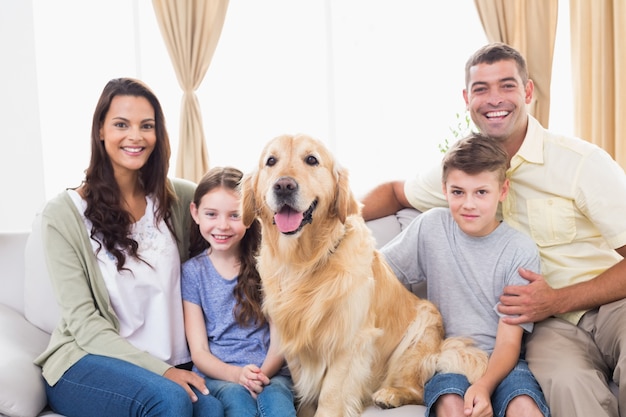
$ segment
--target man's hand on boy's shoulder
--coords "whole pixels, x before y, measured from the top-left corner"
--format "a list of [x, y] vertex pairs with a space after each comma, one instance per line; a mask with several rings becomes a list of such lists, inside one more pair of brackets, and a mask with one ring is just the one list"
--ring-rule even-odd
[[500, 297], [501, 304], [497, 307], [499, 312], [508, 316], [502, 319], [506, 324], [518, 324], [541, 321], [555, 314], [557, 305], [556, 301], [556, 291], [548, 285], [543, 276], [534, 272], [521, 268], [519, 272], [522, 277], [529, 281], [528, 285], [516, 286], [506, 286], [503, 293]]

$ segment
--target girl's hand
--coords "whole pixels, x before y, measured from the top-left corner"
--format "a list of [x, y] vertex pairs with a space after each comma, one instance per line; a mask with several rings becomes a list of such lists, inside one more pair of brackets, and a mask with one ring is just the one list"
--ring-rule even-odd
[[240, 372], [239, 383], [248, 389], [252, 396], [256, 399], [258, 394], [262, 392], [265, 385], [269, 384], [270, 380], [256, 365], [250, 364], [243, 367]]

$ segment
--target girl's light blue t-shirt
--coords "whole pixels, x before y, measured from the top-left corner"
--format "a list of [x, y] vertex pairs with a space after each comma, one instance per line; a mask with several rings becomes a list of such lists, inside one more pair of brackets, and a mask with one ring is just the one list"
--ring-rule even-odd
[[[248, 327], [242, 327], [236, 321], [233, 313], [236, 302], [233, 292], [238, 279], [228, 280], [222, 277], [214, 267], [206, 252], [203, 253], [185, 262], [182, 269], [182, 296], [183, 300], [199, 305], [203, 312], [211, 353], [225, 363], [237, 366], [244, 366], [250, 364], [261, 366], [267, 354], [270, 340], [269, 328], [267, 324], [260, 327], [253, 324]], [[195, 372], [201, 373], [194, 367]]]

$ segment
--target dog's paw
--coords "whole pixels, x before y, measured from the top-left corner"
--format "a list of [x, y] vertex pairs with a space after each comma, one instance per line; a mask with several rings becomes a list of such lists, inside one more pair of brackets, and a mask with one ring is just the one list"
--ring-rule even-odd
[[381, 388], [372, 395], [372, 400], [376, 406], [382, 409], [387, 409], [396, 408], [402, 405], [401, 398], [398, 394], [397, 390], [390, 388]]

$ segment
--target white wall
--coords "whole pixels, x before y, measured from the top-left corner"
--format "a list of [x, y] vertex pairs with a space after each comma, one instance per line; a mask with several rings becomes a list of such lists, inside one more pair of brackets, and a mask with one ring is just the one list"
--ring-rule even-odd
[[18, 231], [30, 229], [33, 213], [44, 203], [44, 174], [40, 130], [35, 50], [31, 1], [0, 0], [0, 202], [0, 231]]
[[[325, 141], [351, 173], [353, 189], [360, 195], [382, 181], [412, 176], [424, 166], [439, 162], [438, 144], [451, 137], [449, 127], [456, 123], [455, 113], [464, 111], [462, 95], [465, 59], [486, 41], [472, 1], [450, 0], [426, 3], [413, 0], [328, 0], [322, 1], [288, 0], [231, 0], [221, 38], [211, 65], [198, 92], [211, 165], [234, 165], [245, 171], [251, 170], [265, 141], [281, 133], [307, 132]], [[4, 60], [0, 69], [1, 149], [3, 202], [11, 195], [10, 212], [0, 217], [0, 231], [29, 227], [32, 216], [43, 202], [67, 187], [78, 186], [89, 159], [89, 132], [93, 108], [105, 83], [116, 76], [140, 77], [157, 92], [164, 108], [173, 147], [172, 174], [178, 143], [180, 91], [149, 0], [110, 0], [104, 1], [62, 0], [0, 0], [0, 53]], [[4, 137], [18, 138], [8, 149]], [[24, 183], [25, 174], [32, 172], [34, 178]], [[15, 178], [21, 178], [19, 186], [13, 184]]]

